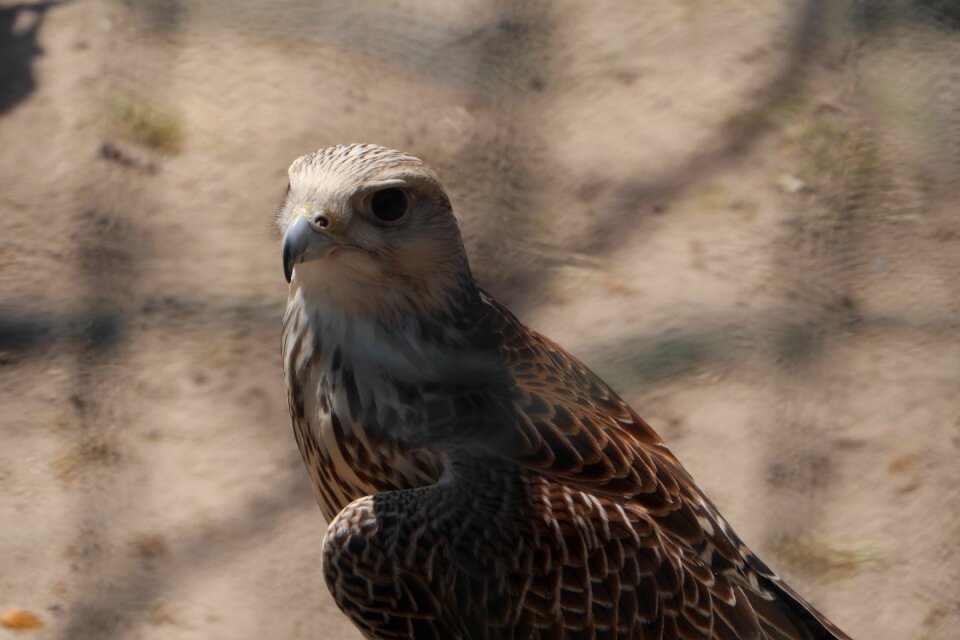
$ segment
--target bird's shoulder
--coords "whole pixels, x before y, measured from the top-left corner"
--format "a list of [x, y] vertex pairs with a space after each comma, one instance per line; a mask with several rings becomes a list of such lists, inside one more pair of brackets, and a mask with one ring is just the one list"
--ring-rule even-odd
[[658, 434], [608, 385], [584, 364], [555, 342], [522, 324], [507, 308], [488, 295], [484, 295], [490, 330], [497, 335], [501, 362], [510, 376], [512, 409], [516, 417], [514, 428], [521, 430], [524, 463], [534, 468], [568, 480], [586, 489], [615, 496], [649, 494], [662, 483], [663, 499], [669, 502], [681, 489], [676, 482], [692, 482]]

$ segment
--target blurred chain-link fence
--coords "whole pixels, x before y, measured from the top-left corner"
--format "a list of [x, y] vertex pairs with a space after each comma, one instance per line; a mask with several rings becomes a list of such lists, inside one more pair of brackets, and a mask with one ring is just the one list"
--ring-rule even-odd
[[39, 615], [50, 638], [358, 638], [330, 601], [320, 574], [319, 546], [324, 530], [289, 430], [279, 359], [279, 326], [286, 294], [272, 219], [294, 157], [338, 142], [374, 142], [414, 152], [438, 169], [461, 216], [474, 268], [484, 287], [605, 376], [658, 429], [751, 546], [815, 604], [858, 639], [959, 638], [960, 439], [960, 11], [952, 0], [836, 0], [584, 2], [209, 0], [87, 0], [0, 3], [0, 551], [0, 607], [18, 603]]

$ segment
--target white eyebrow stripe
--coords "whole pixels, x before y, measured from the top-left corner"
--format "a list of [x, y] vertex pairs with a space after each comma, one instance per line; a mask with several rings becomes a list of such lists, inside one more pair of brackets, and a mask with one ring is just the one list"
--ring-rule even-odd
[[410, 181], [400, 178], [390, 178], [392, 179], [379, 180], [367, 182], [361, 186], [362, 190], [406, 186], [410, 185]]

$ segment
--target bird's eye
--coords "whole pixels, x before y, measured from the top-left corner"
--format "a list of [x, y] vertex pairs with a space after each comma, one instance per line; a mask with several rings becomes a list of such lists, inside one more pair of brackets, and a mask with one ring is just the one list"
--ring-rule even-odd
[[374, 214], [383, 221], [395, 221], [402, 217], [406, 211], [407, 207], [407, 199], [404, 191], [398, 188], [387, 188], [375, 192], [371, 201], [371, 208]]

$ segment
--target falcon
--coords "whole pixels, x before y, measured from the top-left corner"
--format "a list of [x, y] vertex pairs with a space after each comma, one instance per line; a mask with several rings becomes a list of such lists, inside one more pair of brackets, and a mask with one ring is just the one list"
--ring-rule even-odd
[[849, 638], [789, 587], [743, 544], [715, 507], [650, 426], [600, 378], [555, 343], [528, 328], [474, 283], [452, 204], [433, 169], [411, 155], [371, 144], [328, 147], [297, 159], [289, 169], [289, 187], [278, 212], [284, 272], [290, 286], [283, 331], [283, 359], [292, 425], [318, 504], [329, 523], [322, 545], [323, 575], [336, 603], [367, 638], [433, 640], [555, 639], [810, 640]]

